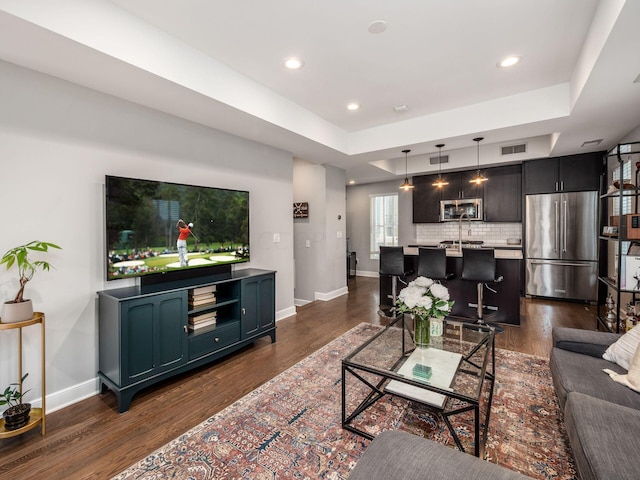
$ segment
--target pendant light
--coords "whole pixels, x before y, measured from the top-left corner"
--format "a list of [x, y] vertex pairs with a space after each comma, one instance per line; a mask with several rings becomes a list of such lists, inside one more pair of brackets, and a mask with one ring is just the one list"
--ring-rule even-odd
[[407, 191], [414, 188], [414, 186], [409, 182], [408, 178], [407, 161], [408, 163], [407, 156], [411, 150], [407, 150], [409, 149], [401, 151], [405, 154], [405, 178], [403, 183], [399, 188], [405, 190], [403, 191]]
[[473, 183], [477, 185], [481, 185], [482, 183], [487, 181], [488, 179], [481, 173], [479, 165], [479, 148], [480, 142], [485, 138], [483, 137], [478, 137], [473, 139], [477, 144], [477, 170], [476, 175], [472, 180], [471, 178], [470, 183]]
[[449, 182], [445, 180], [442, 179], [441, 170], [441, 165], [442, 161], [441, 156], [441, 149], [446, 145], [444, 144], [439, 144], [435, 146], [439, 149], [438, 160], [439, 167], [438, 178], [432, 185], [433, 186], [437, 188], [441, 188], [449, 184]]

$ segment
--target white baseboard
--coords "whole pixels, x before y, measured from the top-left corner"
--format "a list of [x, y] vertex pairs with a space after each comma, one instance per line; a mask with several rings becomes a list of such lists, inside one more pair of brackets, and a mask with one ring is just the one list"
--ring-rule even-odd
[[293, 306], [276, 312], [276, 321], [278, 321], [296, 314], [296, 308], [297, 304]]
[[294, 304], [296, 307], [300, 307], [306, 305], [310, 303], [312, 303], [312, 301], [303, 299], [298, 299], [294, 298]]
[[339, 289], [335, 290], [331, 292], [323, 293], [325, 292], [315, 292], [315, 300], [328, 301], [348, 293], [348, 287], [345, 286]]
[[[46, 414], [49, 414], [85, 399], [93, 396], [99, 393], [99, 381], [98, 376], [82, 383], [73, 386], [51, 394], [47, 394]], [[41, 408], [41, 398], [31, 402], [34, 408]]]
[[[99, 377], [94, 378], [57, 392], [48, 394], [47, 399], [46, 413], [49, 414], [95, 395], [99, 393]], [[278, 321], [296, 314], [296, 308], [293, 306], [286, 309], [276, 312], [276, 321]], [[31, 401], [34, 408], [41, 408], [41, 398]]]
[[355, 276], [369, 277], [373, 278], [377, 278], [379, 277], [379, 273], [378, 272], [366, 271], [357, 271]]

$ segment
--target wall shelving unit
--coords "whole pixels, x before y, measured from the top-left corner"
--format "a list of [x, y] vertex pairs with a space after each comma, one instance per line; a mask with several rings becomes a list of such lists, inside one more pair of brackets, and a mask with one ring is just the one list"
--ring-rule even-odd
[[[623, 301], [623, 294], [629, 294], [631, 301], [635, 303], [640, 291], [633, 286], [626, 285], [626, 281], [623, 277], [626, 273], [627, 251], [623, 251], [625, 242], [637, 242], [640, 246], [640, 238], [632, 238], [637, 235], [629, 234], [623, 224], [627, 222], [628, 216], [640, 215], [638, 201], [640, 197], [640, 167], [636, 166], [635, 179], [625, 179], [623, 173], [625, 161], [634, 161], [640, 165], [640, 142], [629, 142], [617, 145], [607, 152], [606, 159], [606, 172], [607, 180], [606, 185], [611, 185], [614, 180], [609, 178], [611, 162], [616, 162], [614, 167], [619, 167], [620, 175], [620, 188], [615, 191], [606, 193], [601, 196], [604, 207], [600, 209], [601, 219], [600, 223], [601, 227], [610, 224], [609, 218], [617, 218], [617, 230], [616, 234], [600, 232], [599, 240], [600, 258], [607, 262], [598, 278], [600, 285], [606, 289], [605, 294], [599, 296], [596, 327], [612, 332], [621, 333], [626, 330], [626, 326], [620, 314]], [[607, 319], [608, 311], [606, 304], [606, 297], [608, 293], [612, 294], [615, 303], [613, 319]], [[614, 256], [613, 272], [609, 260], [608, 252], [612, 241], [616, 244]], [[624, 212], [625, 200], [630, 200], [633, 212]], [[618, 206], [618, 215], [614, 216], [610, 209], [616, 201]], [[632, 188], [624, 188], [624, 180], [635, 181]], [[637, 232], [640, 236], [640, 224]]]

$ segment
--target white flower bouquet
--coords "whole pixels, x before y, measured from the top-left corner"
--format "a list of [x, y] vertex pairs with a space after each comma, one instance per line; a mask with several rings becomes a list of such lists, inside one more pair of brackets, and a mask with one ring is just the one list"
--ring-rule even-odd
[[443, 318], [451, 312], [452, 307], [455, 302], [450, 299], [448, 289], [443, 285], [435, 282], [431, 279], [424, 277], [418, 277], [401, 290], [396, 301], [396, 311], [402, 313], [411, 313], [417, 316], [432, 318]]
[[414, 320], [414, 341], [417, 347], [425, 347], [430, 343], [431, 319], [437, 320], [433, 325], [439, 324], [439, 329], [432, 335], [442, 335], [442, 319], [451, 312], [454, 302], [450, 298], [448, 289], [443, 285], [425, 277], [418, 277], [400, 291], [396, 303], [396, 311], [400, 313], [411, 313]]

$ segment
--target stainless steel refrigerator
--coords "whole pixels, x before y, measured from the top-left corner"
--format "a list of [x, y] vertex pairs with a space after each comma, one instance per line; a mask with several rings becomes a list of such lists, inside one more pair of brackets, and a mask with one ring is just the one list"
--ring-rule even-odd
[[526, 295], [589, 301], [597, 301], [597, 249], [598, 229], [597, 225], [598, 191], [530, 195], [526, 195], [526, 223], [525, 227], [526, 251], [526, 286], [525, 291]]

